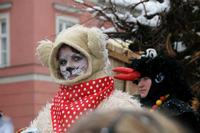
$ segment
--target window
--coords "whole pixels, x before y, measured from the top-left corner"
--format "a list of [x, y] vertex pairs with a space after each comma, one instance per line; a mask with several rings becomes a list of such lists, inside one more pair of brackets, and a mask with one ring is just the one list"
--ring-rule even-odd
[[9, 65], [9, 27], [8, 29], [9, 25], [9, 21], [8, 17], [9, 18], [8, 14], [0, 14], [0, 67], [5, 67]]
[[58, 33], [62, 31], [64, 29], [66, 29], [74, 25], [79, 23], [78, 19], [74, 18], [75, 17], [61, 16], [57, 16], [56, 19], [56, 33]]

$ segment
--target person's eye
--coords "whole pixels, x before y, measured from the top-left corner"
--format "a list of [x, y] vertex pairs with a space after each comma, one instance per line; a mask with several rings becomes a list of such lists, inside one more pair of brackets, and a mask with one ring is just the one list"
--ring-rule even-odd
[[138, 84], [139, 82], [139, 80], [134, 80], [132, 81], [134, 84]]
[[66, 64], [68, 62], [65, 60], [59, 60], [59, 64], [62, 66]]
[[78, 61], [82, 60], [83, 58], [80, 56], [75, 56], [74, 55], [73, 60], [77, 62]]

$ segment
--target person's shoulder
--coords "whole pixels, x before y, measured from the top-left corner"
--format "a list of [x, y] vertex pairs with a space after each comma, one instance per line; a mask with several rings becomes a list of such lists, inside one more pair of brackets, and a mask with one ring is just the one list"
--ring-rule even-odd
[[190, 105], [187, 103], [181, 100], [174, 97], [171, 98], [170, 98], [162, 105], [162, 109], [166, 110], [172, 114], [173, 115], [179, 115], [184, 113], [189, 112], [193, 113], [193, 111]]
[[141, 105], [137, 99], [133, 99], [131, 98], [132, 96], [125, 92], [119, 91], [120, 90], [115, 90], [110, 96], [99, 105], [99, 109], [103, 110], [116, 109], [121, 109], [119, 108], [124, 109], [122, 108], [126, 109], [124, 108], [129, 109], [141, 109]]
[[12, 132], [14, 129], [13, 130], [13, 125], [12, 121], [9, 117], [5, 116], [4, 116], [2, 117], [1, 118], [0, 131], [8, 131]]

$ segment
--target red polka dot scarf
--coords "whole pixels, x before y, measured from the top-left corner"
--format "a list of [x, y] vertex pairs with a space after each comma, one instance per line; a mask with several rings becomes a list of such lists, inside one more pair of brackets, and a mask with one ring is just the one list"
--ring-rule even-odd
[[74, 123], [78, 120], [80, 116], [89, 111], [91, 111], [95, 109], [101, 102], [111, 94], [114, 88], [114, 82], [112, 78], [110, 77], [103, 77], [105, 78], [100, 78], [95, 80], [91, 80], [87, 82], [77, 84], [70, 86], [66, 86], [62, 85], [61, 84], [60, 89], [54, 98], [53, 101], [51, 108], [51, 113], [52, 121], [54, 132], [59, 133], [67, 132], [70, 127]]

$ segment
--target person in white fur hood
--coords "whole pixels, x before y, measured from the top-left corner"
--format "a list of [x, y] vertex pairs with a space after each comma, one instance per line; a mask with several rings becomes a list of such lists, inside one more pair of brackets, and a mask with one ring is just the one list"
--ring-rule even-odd
[[137, 100], [133, 100], [130, 95], [114, 89], [114, 81], [108, 69], [107, 69], [109, 65], [108, 54], [106, 47], [107, 36], [101, 32], [98, 28], [89, 28], [77, 25], [62, 31], [56, 38], [55, 42], [47, 41], [41, 41], [39, 46], [37, 48], [37, 53], [42, 63], [50, 69], [51, 76], [52, 76], [56, 83], [60, 83], [60, 88], [53, 100], [51, 104], [47, 104], [44, 108], [38, 115], [31, 123], [29, 127], [22, 132], [25, 133], [31, 131], [31, 132], [46, 133], [58, 133], [69, 132], [69, 130], [76, 122], [83, 115], [90, 111], [97, 110], [103, 111], [120, 108], [139, 110], [141, 109], [140, 104]]

